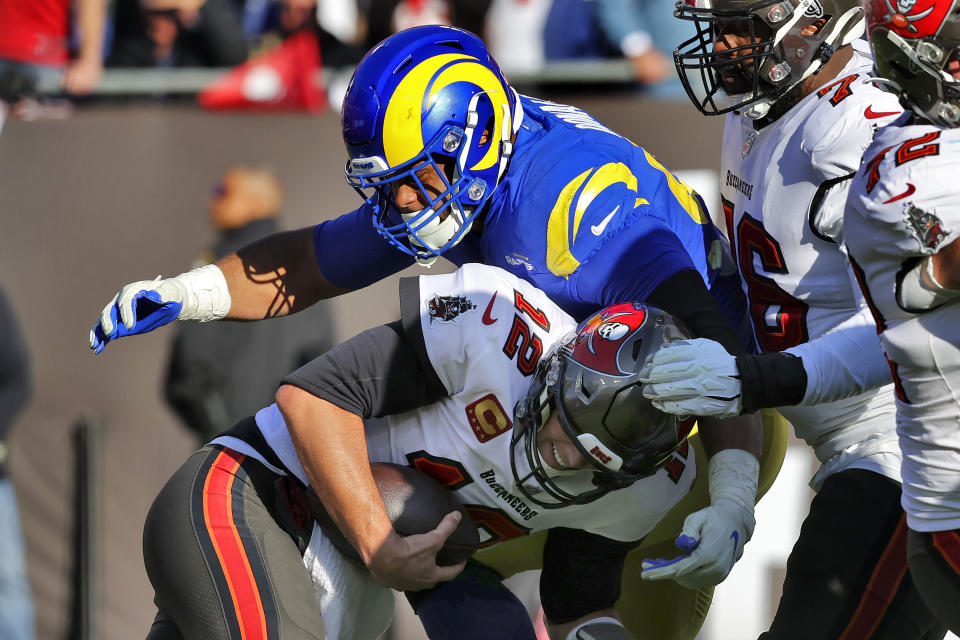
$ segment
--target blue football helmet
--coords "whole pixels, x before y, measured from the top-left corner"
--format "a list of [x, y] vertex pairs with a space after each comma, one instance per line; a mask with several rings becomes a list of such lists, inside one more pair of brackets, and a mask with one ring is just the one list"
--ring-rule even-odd
[[[512, 151], [512, 138], [523, 115], [516, 92], [508, 84], [481, 40], [467, 31], [447, 26], [429, 25], [404, 30], [384, 40], [366, 55], [354, 72], [342, 106], [342, 131], [349, 158], [346, 167], [347, 180], [373, 209], [373, 225], [388, 242], [427, 265], [463, 238], [504, 174]], [[394, 198], [399, 182], [416, 186], [429, 205], [418, 212], [401, 211]], [[445, 190], [441, 193], [426, 188], [416, 173], [431, 165], [441, 177]], [[445, 174], [441, 164], [454, 168]]]

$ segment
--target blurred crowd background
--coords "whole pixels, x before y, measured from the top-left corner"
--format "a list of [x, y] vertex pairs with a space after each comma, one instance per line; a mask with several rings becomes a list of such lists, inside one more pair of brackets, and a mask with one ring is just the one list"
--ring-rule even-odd
[[[368, 49], [395, 31], [422, 24], [453, 24], [483, 36], [507, 76], [536, 74], [552, 64], [617, 61], [620, 67], [608, 67], [616, 80], [628, 82], [652, 97], [680, 98], [684, 94], [673, 69], [671, 51], [688, 36], [689, 25], [673, 18], [671, 0], [320, 0], [60, 0], [38, 0], [34, 3], [0, 0], [0, 95], [24, 116], [60, 113], [22, 100], [58, 92], [76, 97], [109, 93], [115, 96], [142, 90], [142, 83], [115, 81], [130, 75], [110, 74], [110, 70], [194, 70], [231, 68], [259, 58], [292, 39], [310, 41], [310, 52], [295, 47], [298, 64], [310, 57], [309, 71], [351, 69]], [[248, 89], [248, 98], [266, 103], [276, 96], [278, 90], [260, 75], [259, 91]], [[335, 107], [345, 87], [320, 80], [321, 91], [329, 91]], [[145, 89], [153, 99], [165, 94], [161, 87]], [[301, 106], [288, 100], [285, 106]]]
[[[7, 635], [3, 624], [15, 609], [0, 607], [0, 638], [125, 640], [144, 636], [155, 611], [140, 552], [142, 522], [155, 493], [191, 450], [232, 420], [269, 400], [277, 375], [348, 336], [397, 317], [396, 277], [318, 307], [314, 313], [264, 324], [165, 328], [136, 340], [120, 341], [95, 358], [87, 348], [87, 332], [103, 305], [131, 278], [174, 274], [210, 260], [274, 229], [308, 226], [354, 208], [360, 203], [343, 179], [344, 152], [339, 127], [339, 102], [353, 67], [369, 48], [396, 30], [427, 23], [454, 24], [482, 35], [510, 81], [519, 91], [576, 105], [645, 148], [698, 190], [717, 213], [721, 120], [702, 117], [689, 103], [673, 70], [672, 50], [688, 36], [685, 23], [673, 19], [671, 0], [0, 0], [0, 288], [9, 304], [0, 331], [0, 564], [23, 583], [20, 636]], [[793, 442], [778, 482], [757, 509], [758, 528], [744, 558], [719, 589], [702, 640], [757, 637], [775, 611], [785, 562], [809, 503], [813, 457], [806, 448]], [[389, 640], [421, 640], [422, 631], [401, 602]], [[513, 581], [537, 618], [536, 574]], [[269, 349], [282, 333], [284, 350]]]

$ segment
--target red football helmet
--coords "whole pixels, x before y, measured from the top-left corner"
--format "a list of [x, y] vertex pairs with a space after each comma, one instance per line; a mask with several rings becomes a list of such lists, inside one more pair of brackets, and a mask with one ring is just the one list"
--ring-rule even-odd
[[[514, 477], [522, 492], [532, 501], [545, 508], [588, 503], [656, 472], [669, 460], [688, 434], [692, 424], [657, 409], [645, 398], [637, 375], [648, 356], [664, 343], [690, 337], [689, 332], [674, 318], [661, 310], [641, 304], [626, 303], [609, 306], [582, 323], [573, 337], [563, 342], [541, 361], [526, 397], [516, 405], [511, 459]], [[558, 413], [563, 430], [594, 469], [559, 475], [541, 459], [537, 445], [537, 434], [554, 410]]]
[[950, 73], [960, 69], [960, 0], [867, 0], [868, 33], [874, 53], [875, 69], [883, 87], [899, 95], [905, 107], [943, 127], [960, 126], [960, 82]]

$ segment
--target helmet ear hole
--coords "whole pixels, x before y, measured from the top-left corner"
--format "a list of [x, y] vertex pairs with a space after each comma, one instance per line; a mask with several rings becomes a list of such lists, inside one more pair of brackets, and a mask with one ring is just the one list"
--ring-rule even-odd
[[[574, 379], [570, 384], [572, 389], [575, 393], [577, 400], [584, 405], [588, 405], [594, 395], [594, 391], [585, 383], [583, 370], [578, 367], [574, 373], [575, 377]], [[571, 375], [571, 371], [568, 370], [564, 375]]]
[[480, 136], [479, 141], [479, 145], [484, 147], [493, 142], [493, 129], [495, 120], [492, 114], [487, 120], [483, 127], [479, 129]]

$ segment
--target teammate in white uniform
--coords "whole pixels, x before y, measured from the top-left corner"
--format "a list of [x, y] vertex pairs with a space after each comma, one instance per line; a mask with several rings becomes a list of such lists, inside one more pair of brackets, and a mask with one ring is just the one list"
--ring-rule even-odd
[[[727, 228], [748, 297], [755, 334], [764, 353], [787, 351], [803, 357], [808, 353], [799, 345], [827, 336], [835, 362], [812, 361], [818, 364], [850, 368], [855, 376], [863, 371], [857, 363], [869, 360], [882, 364], [882, 355], [866, 305], [841, 250], [843, 207], [851, 178], [877, 125], [890, 121], [902, 111], [895, 97], [867, 81], [873, 65], [865, 41], [856, 41], [836, 54], [837, 61], [804, 90], [805, 95], [775, 120], [761, 122], [736, 113], [726, 114], [721, 161], [721, 197]], [[892, 384], [879, 390], [871, 389], [847, 399], [821, 404], [780, 407], [780, 412], [791, 422], [798, 437], [808, 442], [823, 465], [812, 485], [818, 489], [827, 475], [844, 468], [868, 468], [899, 482]]]
[[[486, 546], [545, 529], [541, 599], [552, 638], [623, 640], [642, 635], [646, 627], [624, 628], [616, 611], [625, 557], [692, 488], [697, 473], [694, 452], [686, 438], [692, 422], [655, 410], [643, 396], [635, 374], [648, 353], [663, 342], [689, 336], [664, 312], [631, 303], [610, 306], [585, 321], [575, 334], [575, 322], [530, 284], [494, 267], [468, 264], [453, 274], [404, 279], [401, 285], [401, 321], [362, 333], [285, 378], [274, 404], [220, 437], [191, 457], [161, 491], [145, 524], [144, 555], [160, 612], [150, 640], [174, 637], [235, 638], [241, 630], [266, 629], [266, 638], [321, 638], [355, 638], [376, 637], [379, 597], [376, 583], [410, 591], [430, 587], [442, 593], [462, 567], [437, 567], [434, 554], [457, 523], [452, 513], [431, 534], [402, 538], [392, 531], [366, 461], [391, 461], [420, 468], [448, 486], [472, 514]], [[449, 607], [429, 607], [429, 616], [442, 616], [440, 628], [453, 628], [451, 621], [480, 626], [491, 639], [526, 637], [533, 633], [526, 612], [492, 569], [473, 559], [459, 576]], [[292, 489], [312, 487], [370, 570], [366, 574], [343, 560], [316, 530], [308, 546]], [[744, 469], [721, 452], [711, 458], [709, 469], [713, 503], [742, 517], [753, 509], [756, 469]], [[322, 602], [320, 614], [308, 576], [312, 576]], [[667, 604], [656, 616], [670, 618]], [[409, 596], [416, 607], [419, 592]]]
[[[896, 98], [867, 81], [873, 65], [866, 42], [855, 40], [863, 31], [862, 9], [852, 0], [802, 0], [794, 1], [719, 0], [693, 5], [678, 3], [677, 16], [697, 22], [701, 36], [681, 46], [675, 55], [681, 75], [704, 72], [710, 80], [699, 90], [688, 81], [689, 95], [706, 115], [726, 113], [721, 162], [721, 194], [728, 234], [748, 299], [754, 331], [764, 355], [737, 361], [714, 342], [697, 340], [681, 348], [666, 348], [652, 358], [648, 395], [670, 410], [725, 413], [778, 405], [799, 436], [811, 446], [822, 465], [810, 483], [817, 493], [788, 562], [783, 595], [769, 631], [761, 636], [767, 639], [865, 637], [898, 639], [942, 636], [944, 631], [928, 611], [906, 573], [905, 544], [893, 391], [870, 314], [843, 252], [843, 208], [852, 177], [876, 128], [896, 118], [902, 110]], [[831, 377], [846, 378], [857, 393], [826, 396]]]
[[955, 633], [960, 633], [960, 242], [960, 191], [956, 182], [960, 156], [960, 62], [960, 6], [956, 0], [938, 0], [921, 4], [873, 2], [867, 6], [870, 41], [875, 53], [877, 75], [887, 81], [880, 85], [899, 94], [910, 112], [877, 134], [851, 187], [844, 223], [850, 256], [870, 302], [897, 389], [897, 422], [903, 456], [903, 504], [907, 513], [909, 564], [915, 583], [932, 610]]

